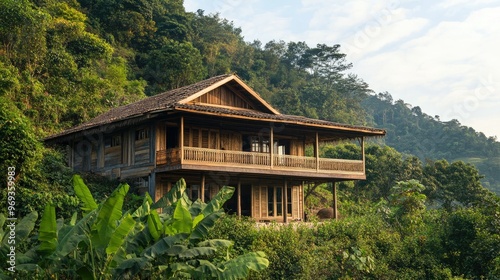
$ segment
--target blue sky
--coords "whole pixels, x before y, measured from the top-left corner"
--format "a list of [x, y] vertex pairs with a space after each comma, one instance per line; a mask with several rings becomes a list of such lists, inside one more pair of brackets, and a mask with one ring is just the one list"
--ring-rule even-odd
[[355, 0], [344, 1], [304, 0], [276, 1], [270, 0], [215, 0], [211, 1], [184, 0], [186, 11], [205, 10], [206, 14], [219, 12], [220, 16], [234, 22], [235, 26], [242, 28], [244, 39], [249, 42], [258, 39], [264, 44], [272, 40], [305, 41], [310, 47], [320, 43], [331, 45], [340, 44], [349, 61], [355, 66], [350, 70], [366, 81], [375, 92], [389, 92], [395, 100], [400, 99], [414, 106], [420, 106], [424, 112], [432, 116], [439, 115], [442, 121], [457, 119], [464, 125], [471, 126], [489, 136], [500, 136], [500, 0], [479, 0], [473, 1], [461, 0], [423, 1]]

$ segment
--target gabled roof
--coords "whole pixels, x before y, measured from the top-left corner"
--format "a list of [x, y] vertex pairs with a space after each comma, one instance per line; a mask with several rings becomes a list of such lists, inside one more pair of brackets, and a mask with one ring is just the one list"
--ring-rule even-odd
[[[279, 121], [307, 125], [319, 125], [342, 130], [353, 130], [363, 134], [376, 136], [385, 134], [385, 130], [358, 126], [353, 126], [297, 116], [282, 115], [268, 103], [257, 93], [245, 84], [240, 78], [233, 74], [227, 74], [210, 78], [191, 85], [186, 86], [143, 99], [134, 103], [114, 108], [85, 123], [68, 129], [60, 133], [47, 137], [46, 140], [54, 139], [59, 137], [118, 122], [136, 118], [153, 113], [171, 111], [187, 111], [205, 114], [212, 114], [240, 117], [253, 118], [256, 120]], [[245, 95], [245, 97], [252, 101], [256, 108], [255, 110], [231, 108], [222, 108], [213, 106], [190, 104], [190, 102], [214, 89], [225, 85], [229, 85], [234, 89]]]

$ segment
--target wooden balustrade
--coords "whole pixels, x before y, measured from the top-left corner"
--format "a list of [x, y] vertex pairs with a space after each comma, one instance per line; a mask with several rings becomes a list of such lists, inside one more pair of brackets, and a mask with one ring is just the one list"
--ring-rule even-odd
[[[220, 150], [202, 148], [188, 147], [184, 147], [184, 162], [189, 162], [204, 163], [212, 165], [220, 165], [243, 166], [250, 168], [255, 167], [255, 168], [270, 167], [271, 163], [269, 153], [263, 153], [236, 151]], [[309, 171], [317, 171], [316, 157], [311, 157], [287, 155], [273, 155], [273, 168], [280, 169], [287, 169]], [[363, 173], [363, 160], [353, 160], [337, 159], [319, 158], [319, 171], [337, 171]], [[157, 165], [169, 165], [178, 164], [181, 162], [180, 158], [181, 154], [179, 148], [157, 151]]]
[[173, 149], [161, 150], [156, 152], [156, 159], [157, 165], [171, 165], [180, 163], [180, 149], [176, 148], [171, 148]]

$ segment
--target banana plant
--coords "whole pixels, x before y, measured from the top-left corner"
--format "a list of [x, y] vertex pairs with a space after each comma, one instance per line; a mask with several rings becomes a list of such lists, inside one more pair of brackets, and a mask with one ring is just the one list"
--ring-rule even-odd
[[72, 270], [85, 279], [105, 279], [110, 277], [116, 264], [115, 257], [120, 251], [128, 235], [135, 233], [136, 222], [130, 213], [122, 213], [123, 201], [129, 189], [128, 184], [122, 184], [102, 203], [98, 205], [95, 201], [87, 187], [79, 176], [74, 176], [73, 181], [76, 195], [81, 199], [84, 216], [77, 223], [76, 213], [68, 224], [64, 224], [62, 220], [56, 221], [55, 209], [53, 205], [47, 205], [41, 219], [38, 239], [40, 243], [36, 250], [42, 258], [39, 262], [39, 266], [52, 272], [61, 271], [68, 271]]
[[[173, 189], [155, 204], [147, 193], [141, 206], [135, 210], [123, 211], [124, 199], [129, 190], [129, 185], [122, 184], [103, 202], [98, 205], [87, 187], [79, 176], [74, 176], [73, 181], [75, 192], [82, 204], [83, 218], [77, 219], [76, 212], [70, 221], [56, 220], [55, 206], [49, 204], [45, 207], [38, 232], [38, 245], [25, 254], [31, 257], [31, 263], [24, 264], [26, 268], [38, 267], [38, 272], [67, 277], [77, 277], [85, 279], [102, 279], [138, 277], [187, 277], [197, 279], [237, 279], [246, 277], [250, 270], [260, 271], [268, 267], [268, 261], [262, 252], [249, 253], [233, 259], [229, 258], [229, 251], [234, 244], [230, 240], [206, 240], [207, 232], [223, 214], [222, 205], [234, 194], [234, 187], [224, 187], [208, 204], [200, 201], [191, 202], [185, 193], [186, 185], [182, 178]], [[221, 260], [220, 253], [227, 255]]]
[[[234, 194], [234, 188], [225, 186], [208, 204], [198, 200], [192, 203], [185, 193], [186, 187], [185, 181], [181, 178], [168, 193], [157, 202], [150, 205], [151, 200], [145, 200], [140, 212], [143, 216], [147, 216], [148, 232], [154, 243], [144, 249], [140, 255], [125, 260], [116, 270], [118, 278], [140, 274], [144, 277], [149, 277], [152, 273], [168, 279], [176, 277], [198, 279], [235, 279], [246, 278], [251, 270], [260, 271], [268, 267], [269, 263], [263, 252], [255, 252], [246, 254], [233, 259], [229, 258], [229, 251], [234, 244], [232, 241], [219, 239], [205, 240], [209, 230], [224, 213], [222, 206]], [[214, 257], [220, 250], [224, 250], [226, 256], [221, 260]], [[158, 208], [162, 208], [162, 214], [157, 213]], [[139, 212], [134, 214], [139, 217]]]
[[[26, 242], [30, 242], [29, 237], [35, 227], [38, 216], [38, 211], [34, 211], [19, 220], [11, 220], [4, 216], [4, 214], [0, 213], [0, 262], [8, 265], [3, 265], [0, 269], [0, 279], [11, 279], [14, 275], [15, 271], [23, 270], [30, 271], [36, 270], [36, 265], [29, 262], [29, 257], [27, 254], [19, 252], [18, 249], [20, 245]], [[12, 267], [15, 266], [14, 272], [8, 269]]]

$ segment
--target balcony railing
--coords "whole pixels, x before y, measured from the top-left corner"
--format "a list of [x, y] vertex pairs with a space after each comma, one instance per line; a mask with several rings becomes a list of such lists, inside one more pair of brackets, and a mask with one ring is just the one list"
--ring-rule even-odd
[[266, 153], [235, 151], [188, 147], [184, 147], [183, 152], [178, 148], [157, 151], [156, 160], [158, 166], [165, 165], [175, 165], [181, 163], [181, 153], [183, 157], [182, 163], [192, 163], [212, 165], [229, 166], [251, 168], [269, 168], [290, 170], [313, 171], [336, 171], [345, 172], [364, 173], [364, 165], [362, 160], [331, 159], [327, 158], [319, 158], [318, 161], [315, 157], [311, 157], [287, 155], [273, 155], [273, 161], [271, 166], [271, 159], [270, 154]]

